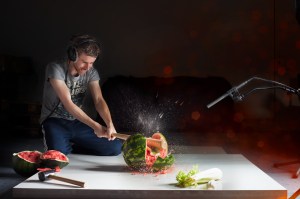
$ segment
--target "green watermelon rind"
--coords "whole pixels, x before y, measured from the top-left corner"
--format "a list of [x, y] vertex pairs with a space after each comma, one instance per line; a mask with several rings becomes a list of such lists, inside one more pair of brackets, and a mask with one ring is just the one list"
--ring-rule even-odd
[[132, 135], [124, 142], [122, 148], [122, 152], [124, 160], [129, 167], [135, 170], [152, 172], [156, 172], [169, 169], [173, 164], [174, 164], [175, 160], [174, 156], [170, 154], [164, 158], [158, 157], [152, 166], [150, 168], [146, 163], [145, 155], [146, 151], [146, 139], [142, 134], [138, 133], [139, 134]]
[[152, 166], [152, 171], [155, 172], [156, 172], [169, 169], [173, 164], [174, 164], [175, 160], [174, 156], [172, 154], [168, 155], [168, 156], [164, 158], [158, 157], [155, 162]]
[[[43, 159], [42, 157], [43, 153], [39, 151], [35, 151], [25, 150], [26, 151], [21, 151], [17, 153], [13, 153], [12, 160], [12, 166], [16, 173], [22, 176], [27, 177], [31, 176], [36, 173], [38, 168], [47, 168], [56, 169], [57, 166], [61, 169], [69, 164], [69, 160], [67, 156], [59, 151], [55, 151], [60, 153], [66, 160], [52, 159]], [[20, 155], [20, 154], [25, 152], [34, 152], [38, 153], [39, 157], [38, 162], [30, 162], [26, 160], [23, 159]]]
[[65, 161], [50, 159], [41, 159], [41, 163], [40, 166], [42, 167], [54, 169], [58, 166], [61, 169], [68, 165], [69, 163], [70, 162]]
[[[146, 142], [146, 138], [142, 135], [138, 133], [139, 134], [132, 135], [123, 143], [122, 147], [123, 157], [125, 161], [128, 166], [134, 169], [140, 169], [146, 167], [145, 154]], [[134, 153], [133, 151], [134, 148]]]
[[55, 152], [58, 153], [63, 156], [66, 160], [66, 161], [58, 159], [50, 159], [46, 158], [48, 159], [43, 158], [42, 154], [41, 157], [40, 159], [41, 161], [40, 167], [42, 167], [54, 169], [58, 166], [61, 169], [68, 165], [69, 164], [69, 160], [67, 156], [64, 154], [58, 151]]
[[37, 169], [40, 165], [40, 162], [31, 162], [27, 161], [20, 157], [19, 158], [19, 153], [24, 152], [35, 152], [40, 154], [41, 155], [42, 153], [38, 151], [22, 151], [18, 153], [14, 153], [12, 157], [12, 164], [14, 171], [18, 174], [22, 176], [27, 177], [34, 175], [37, 171]]

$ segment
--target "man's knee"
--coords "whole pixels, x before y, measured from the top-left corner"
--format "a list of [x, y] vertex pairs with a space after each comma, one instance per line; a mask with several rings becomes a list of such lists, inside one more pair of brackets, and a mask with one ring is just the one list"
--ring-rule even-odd
[[108, 141], [110, 142], [106, 149], [104, 151], [103, 149], [98, 151], [97, 151], [96, 155], [103, 156], [115, 156], [119, 155], [122, 151], [121, 150], [122, 146], [122, 142], [119, 140], [115, 139], [114, 141]]
[[122, 145], [121, 141], [117, 140], [115, 141], [119, 143], [117, 143], [115, 144], [113, 148], [112, 146], [112, 153], [111, 151], [112, 155], [112, 156], [116, 156], [120, 154], [121, 154], [122, 150], [121, 151]]

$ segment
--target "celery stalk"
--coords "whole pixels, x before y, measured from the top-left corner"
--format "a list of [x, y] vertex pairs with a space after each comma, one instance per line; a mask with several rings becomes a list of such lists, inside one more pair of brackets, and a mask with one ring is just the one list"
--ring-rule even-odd
[[221, 170], [217, 168], [214, 168], [199, 172], [198, 167], [194, 166], [192, 170], [191, 170], [187, 173], [186, 173], [180, 170], [176, 177], [177, 182], [178, 180], [177, 186], [181, 187], [185, 187], [196, 186], [201, 184], [205, 184], [212, 180], [219, 180], [222, 178], [223, 174]]

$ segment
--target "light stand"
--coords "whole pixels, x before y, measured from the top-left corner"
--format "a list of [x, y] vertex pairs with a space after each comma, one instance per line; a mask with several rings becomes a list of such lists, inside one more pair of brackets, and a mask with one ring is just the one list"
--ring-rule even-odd
[[[279, 82], [273, 81], [274, 80], [269, 80], [258, 77], [252, 77], [239, 85], [234, 87], [229, 90], [224, 94], [212, 102], [207, 105], [207, 109], [211, 107], [228, 96], [229, 96], [235, 101], [242, 101], [245, 97], [249, 95], [255, 91], [261, 90], [272, 89], [281, 89], [286, 91], [290, 93], [296, 94], [299, 98], [300, 100], [300, 89], [295, 89]], [[265, 83], [272, 84], [269, 86], [258, 87], [253, 89], [252, 89], [244, 94], [242, 94], [239, 90], [253, 80], [257, 80], [262, 81]], [[278, 163], [274, 164], [274, 167], [276, 167], [288, 165], [293, 164], [300, 163], [300, 159], [297, 160], [283, 163]], [[299, 176], [300, 172], [300, 166], [297, 171], [293, 176], [293, 178], [297, 178]]]

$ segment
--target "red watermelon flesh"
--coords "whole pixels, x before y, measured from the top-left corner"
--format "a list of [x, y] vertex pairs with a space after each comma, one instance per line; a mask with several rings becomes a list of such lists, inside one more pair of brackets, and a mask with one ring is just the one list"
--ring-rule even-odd
[[38, 151], [22, 151], [18, 153], [14, 153], [13, 156], [12, 160], [13, 162], [13, 168], [15, 171], [17, 173], [22, 176], [26, 176], [24, 177], [30, 176], [37, 172], [37, 168], [39, 167], [40, 161], [40, 156], [42, 153]]
[[68, 165], [69, 164], [69, 160], [67, 156], [59, 151], [55, 150], [48, 150], [40, 156], [41, 162], [41, 167], [50, 168], [54, 169], [57, 167], [61, 168], [60, 169]]
[[[152, 167], [153, 163], [154, 164], [158, 157], [160, 157], [164, 159], [168, 154], [168, 148], [164, 149], [159, 149], [152, 147], [151, 147], [147, 145], [145, 157], [146, 161], [146, 164], [151, 167]], [[161, 140], [166, 142], [166, 140], [164, 136], [160, 133], [154, 133], [152, 136], [153, 139], [156, 139]]]
[[18, 156], [23, 159], [29, 161], [27, 162], [35, 163], [39, 163], [40, 161], [40, 157], [41, 153], [37, 151], [25, 151], [18, 153]]
[[[129, 167], [135, 170], [142, 172], [155, 172], [165, 170], [169, 168], [173, 165], [175, 158], [170, 154], [168, 154], [168, 148], [164, 149], [160, 149], [152, 146], [149, 146], [146, 139], [143, 135], [139, 134], [135, 134], [130, 136], [123, 144], [122, 149], [123, 156], [126, 163]], [[166, 142], [165, 138], [162, 134], [158, 132], [153, 134], [152, 138], [161, 140]]]
[[12, 164], [15, 171], [17, 173], [22, 176], [28, 177], [34, 174], [39, 170], [39, 171], [47, 169], [54, 169], [58, 171], [69, 164], [69, 160], [68, 157], [59, 151], [54, 150], [50, 150], [43, 153], [42, 153], [38, 151], [23, 151], [16, 153], [14, 153], [12, 158], [13, 164]]

